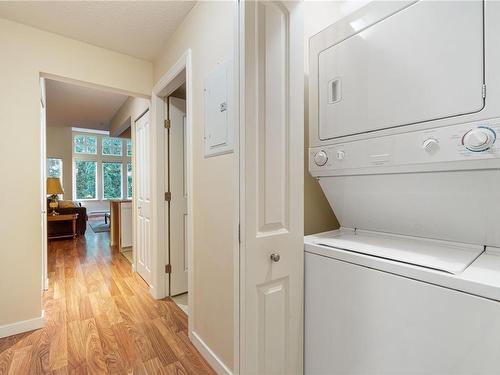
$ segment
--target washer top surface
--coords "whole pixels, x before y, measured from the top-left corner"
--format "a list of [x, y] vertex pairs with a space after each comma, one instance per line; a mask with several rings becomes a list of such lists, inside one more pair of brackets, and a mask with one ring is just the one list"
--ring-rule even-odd
[[360, 230], [344, 229], [330, 233], [326, 236], [315, 237], [315, 244], [355, 253], [363, 254], [382, 259], [404, 263], [454, 274], [461, 274], [484, 250], [483, 246], [457, 243], [421, 238], [397, 235]]

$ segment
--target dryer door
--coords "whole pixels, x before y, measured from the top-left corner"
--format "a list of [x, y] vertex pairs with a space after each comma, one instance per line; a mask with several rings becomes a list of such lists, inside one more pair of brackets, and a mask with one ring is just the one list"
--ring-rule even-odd
[[446, 1], [442, 2], [420, 1], [367, 28], [363, 16], [350, 23], [354, 35], [320, 52], [318, 60], [319, 85], [319, 138], [324, 140], [454, 116], [480, 111], [484, 107], [483, 88], [483, 5], [481, 1]]

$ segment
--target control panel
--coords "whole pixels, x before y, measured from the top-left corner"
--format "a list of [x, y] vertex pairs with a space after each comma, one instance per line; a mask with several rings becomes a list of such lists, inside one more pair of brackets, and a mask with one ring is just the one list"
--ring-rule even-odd
[[391, 168], [414, 165], [425, 166], [423, 170], [431, 170], [434, 163], [466, 162], [474, 160], [497, 160], [500, 168], [500, 141], [497, 141], [497, 135], [500, 135], [500, 119], [478, 122], [470, 123], [404, 133], [319, 147], [310, 148], [309, 157], [309, 167], [311, 174], [318, 176], [333, 175], [340, 171], [346, 171], [354, 169], [367, 169], [385, 167]]

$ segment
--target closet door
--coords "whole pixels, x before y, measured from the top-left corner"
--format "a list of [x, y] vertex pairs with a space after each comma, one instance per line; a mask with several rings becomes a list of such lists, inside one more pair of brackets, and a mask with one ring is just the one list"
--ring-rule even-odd
[[242, 209], [241, 228], [242, 232], [240, 302], [241, 323], [240, 336], [240, 369], [242, 374], [302, 374], [303, 276], [303, 131], [304, 127], [303, 104], [303, 40], [301, 4], [294, 2], [242, 2], [245, 14], [244, 27], [245, 38], [244, 55], [244, 107], [242, 111], [244, 127], [240, 133], [243, 140], [241, 205]]

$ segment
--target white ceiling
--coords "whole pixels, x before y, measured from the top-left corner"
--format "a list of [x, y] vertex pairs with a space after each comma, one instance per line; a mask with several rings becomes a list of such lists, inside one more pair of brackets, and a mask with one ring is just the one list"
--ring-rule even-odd
[[95, 45], [150, 61], [159, 54], [161, 48], [181, 23], [194, 5], [195, 1], [0, 1], [0, 17], [8, 19]]
[[97, 89], [79, 86], [52, 80], [46, 80], [46, 118], [47, 126], [64, 127], [77, 127], [104, 130], [109, 130], [110, 122], [112, 118], [128, 97], [127, 96]]

